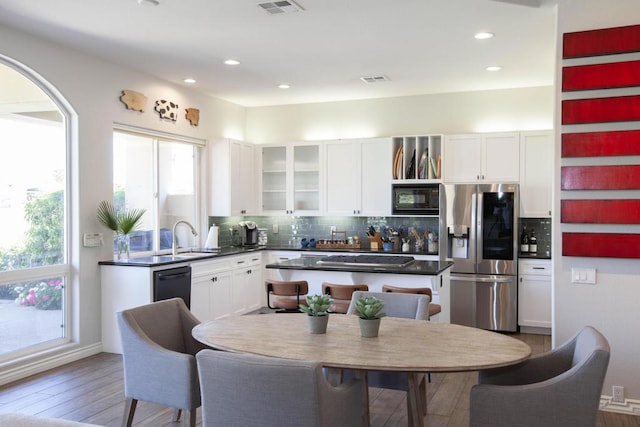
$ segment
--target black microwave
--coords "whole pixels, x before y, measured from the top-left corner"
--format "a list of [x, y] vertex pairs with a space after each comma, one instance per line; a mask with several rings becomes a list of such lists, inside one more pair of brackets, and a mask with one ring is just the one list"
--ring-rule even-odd
[[440, 197], [441, 185], [436, 183], [428, 184], [392, 184], [392, 214], [397, 215], [439, 215], [440, 209]]

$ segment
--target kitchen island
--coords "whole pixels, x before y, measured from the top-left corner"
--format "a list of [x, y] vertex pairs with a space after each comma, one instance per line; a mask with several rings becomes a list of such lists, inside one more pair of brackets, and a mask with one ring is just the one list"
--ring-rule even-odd
[[445, 261], [428, 261], [416, 260], [412, 257], [402, 256], [369, 255], [362, 259], [365, 255], [358, 256], [308, 256], [267, 264], [264, 268], [277, 270], [280, 280], [306, 280], [309, 284], [309, 294], [320, 294], [323, 282], [339, 284], [367, 284], [371, 292], [380, 292], [384, 284], [407, 287], [431, 287], [433, 292], [433, 302], [442, 305], [442, 312], [434, 319], [443, 322], [449, 322], [450, 317], [449, 278], [449, 271], [454, 263]]

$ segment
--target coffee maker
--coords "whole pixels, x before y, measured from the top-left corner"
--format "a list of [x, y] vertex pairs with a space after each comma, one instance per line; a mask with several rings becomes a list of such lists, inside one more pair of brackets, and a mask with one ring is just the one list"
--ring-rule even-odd
[[259, 232], [258, 227], [256, 223], [252, 221], [242, 221], [238, 224], [240, 236], [241, 245], [246, 246], [253, 246], [258, 245], [258, 238]]

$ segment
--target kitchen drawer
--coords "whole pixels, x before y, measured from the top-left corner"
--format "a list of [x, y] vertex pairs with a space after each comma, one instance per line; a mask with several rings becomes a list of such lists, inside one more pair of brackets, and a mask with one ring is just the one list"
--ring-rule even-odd
[[519, 266], [518, 275], [536, 275], [551, 276], [551, 260], [519, 260]]
[[228, 258], [226, 259], [221, 259], [210, 261], [209, 260], [203, 261], [196, 261], [191, 263], [192, 276], [198, 276], [208, 274], [213, 274], [221, 272], [230, 270], [232, 266]]

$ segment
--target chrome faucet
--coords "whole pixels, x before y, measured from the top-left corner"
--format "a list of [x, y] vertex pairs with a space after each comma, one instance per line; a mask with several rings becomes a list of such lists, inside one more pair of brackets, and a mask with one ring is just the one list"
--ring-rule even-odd
[[177, 254], [177, 244], [176, 229], [178, 225], [182, 223], [186, 225], [190, 228], [192, 233], [194, 237], [198, 235], [198, 234], [194, 227], [188, 222], [184, 220], [179, 220], [174, 224], [172, 232], [172, 255], [175, 257]]

